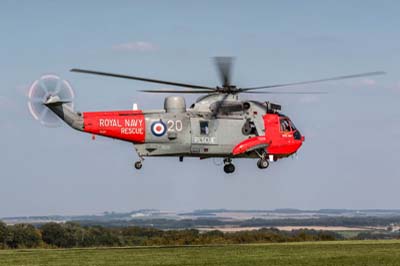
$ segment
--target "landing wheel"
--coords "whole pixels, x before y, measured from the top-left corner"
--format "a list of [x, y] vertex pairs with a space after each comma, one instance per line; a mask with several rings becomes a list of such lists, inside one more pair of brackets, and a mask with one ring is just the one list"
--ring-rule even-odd
[[229, 164], [224, 165], [224, 172], [228, 174], [231, 173], [233, 173], [235, 170], [235, 166], [231, 163], [227, 163]]
[[264, 169], [268, 168], [269, 164], [268, 160], [264, 159], [259, 159], [257, 162], [257, 164], [258, 168], [263, 169]]
[[138, 170], [142, 168], [142, 162], [141, 161], [137, 161], [136, 163], [135, 161], [134, 167]]

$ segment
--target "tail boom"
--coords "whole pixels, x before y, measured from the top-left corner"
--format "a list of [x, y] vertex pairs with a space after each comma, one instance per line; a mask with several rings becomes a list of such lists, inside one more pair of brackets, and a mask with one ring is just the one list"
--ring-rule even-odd
[[145, 118], [143, 112], [140, 110], [129, 110], [127, 111], [118, 111], [96, 112], [84, 112], [83, 117], [84, 125], [83, 123], [84, 130], [82, 131], [90, 133], [109, 137], [123, 140], [135, 143], [144, 143], [146, 134], [145, 125]]
[[78, 113], [74, 112], [70, 106], [68, 106], [67, 102], [57, 101], [49, 101], [44, 104], [53, 112], [66, 123], [73, 128], [80, 131], [84, 131], [84, 124], [82, 116]]

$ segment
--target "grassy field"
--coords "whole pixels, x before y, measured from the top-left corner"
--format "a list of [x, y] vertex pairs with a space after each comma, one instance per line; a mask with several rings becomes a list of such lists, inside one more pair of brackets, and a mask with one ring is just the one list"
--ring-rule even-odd
[[173, 247], [147, 247], [117, 248], [81, 249], [69, 249], [47, 250], [43, 249], [25, 250], [0, 250], [0, 266], [60, 265], [71, 266], [77, 265], [84, 266], [110, 265], [114, 266], [127, 265], [247, 265], [331, 265], [400, 265], [400, 241], [343, 241], [341, 242], [316, 242], [272, 244], [238, 245], [209, 246]]

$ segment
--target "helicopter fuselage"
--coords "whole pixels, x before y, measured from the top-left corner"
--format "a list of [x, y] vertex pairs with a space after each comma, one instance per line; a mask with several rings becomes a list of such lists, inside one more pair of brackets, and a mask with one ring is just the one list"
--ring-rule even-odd
[[253, 101], [240, 101], [237, 95], [231, 94], [211, 94], [201, 98], [188, 109], [182, 96], [170, 96], [165, 98], [164, 109], [158, 110], [130, 110], [75, 113], [67, 104], [57, 101], [57, 98], [51, 98], [44, 104], [68, 124], [77, 130], [133, 143], [141, 161], [134, 163], [137, 170], [142, 167], [143, 158], [149, 156], [177, 156], [183, 161], [183, 157], [198, 157], [202, 159], [214, 157], [223, 157], [225, 164], [224, 171], [231, 174], [235, 169], [231, 162], [232, 158], [259, 158], [257, 164], [259, 168], [267, 168], [270, 162], [295, 154], [305, 139], [296, 128], [289, 118], [279, 112], [280, 106], [273, 103]]

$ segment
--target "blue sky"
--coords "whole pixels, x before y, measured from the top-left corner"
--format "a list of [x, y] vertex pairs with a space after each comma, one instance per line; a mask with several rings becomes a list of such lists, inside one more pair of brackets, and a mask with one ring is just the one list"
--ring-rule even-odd
[[[400, 51], [399, 17], [400, 3], [396, 1], [135, 1], [1, 1], [0, 6], [0, 78], [0, 203], [0, 216], [26, 215], [98, 213], [105, 211], [125, 211], [142, 208], [154, 208], [166, 210], [187, 210], [205, 208], [264, 209], [281, 208], [398, 208], [400, 179], [398, 168], [400, 145], [399, 107], [400, 83], [399, 69]], [[177, 158], [147, 158], [140, 173], [132, 168], [137, 157], [131, 144], [99, 137], [93, 142], [90, 135], [74, 131], [65, 125], [58, 128], [43, 128], [28, 114], [26, 92], [31, 83], [45, 73], [55, 73], [70, 81], [77, 95], [75, 105], [79, 111], [129, 109], [134, 101], [142, 108], [162, 108], [164, 96], [142, 94], [136, 90], [166, 88], [155, 84], [83, 75], [69, 72], [71, 67], [78, 67], [214, 86], [218, 84], [218, 77], [209, 57], [235, 55], [234, 83], [240, 86], [250, 86], [297, 81], [385, 69], [389, 73], [384, 76], [304, 86], [297, 89], [330, 91], [326, 96], [257, 96], [252, 99], [277, 101], [283, 105], [283, 112], [290, 116], [307, 139], [296, 158], [278, 161], [265, 171], [259, 171], [254, 160], [236, 160], [237, 172], [228, 176], [211, 160], [186, 159], [180, 164]], [[191, 96], [186, 96], [188, 104], [196, 99]]]

